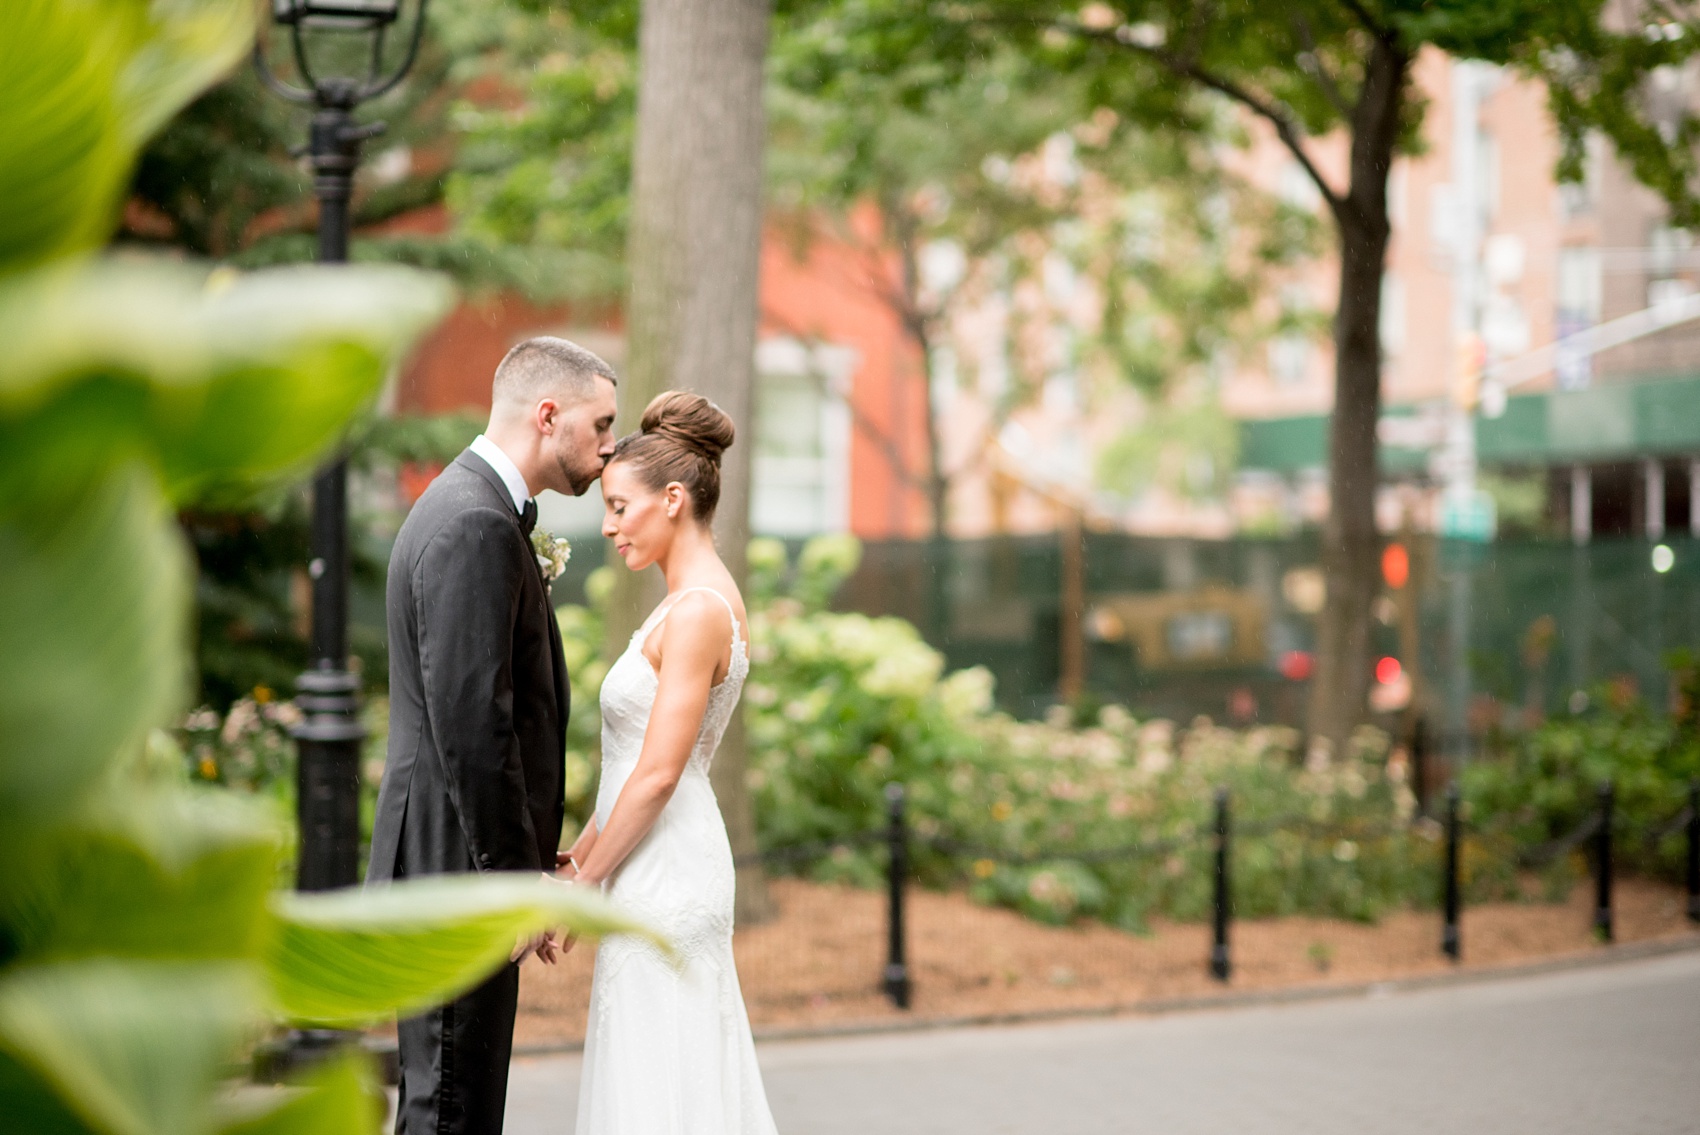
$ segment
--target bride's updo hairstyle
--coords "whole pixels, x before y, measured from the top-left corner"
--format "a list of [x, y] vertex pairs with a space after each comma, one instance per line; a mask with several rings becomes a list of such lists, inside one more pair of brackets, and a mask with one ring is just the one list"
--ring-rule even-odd
[[690, 392], [671, 391], [660, 394], [648, 404], [642, 416], [639, 430], [620, 439], [608, 464], [628, 463], [651, 490], [660, 490], [673, 481], [683, 485], [692, 502], [694, 515], [702, 523], [711, 521], [720, 497], [720, 470], [722, 453], [734, 442], [735, 431], [731, 418], [706, 398]]

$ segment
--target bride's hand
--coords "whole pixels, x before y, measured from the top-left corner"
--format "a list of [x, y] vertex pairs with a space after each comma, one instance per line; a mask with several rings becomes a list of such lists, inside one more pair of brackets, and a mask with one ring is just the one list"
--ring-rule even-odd
[[573, 853], [569, 851], [562, 851], [557, 853], [556, 860], [555, 879], [571, 881], [577, 877], [578, 869]]

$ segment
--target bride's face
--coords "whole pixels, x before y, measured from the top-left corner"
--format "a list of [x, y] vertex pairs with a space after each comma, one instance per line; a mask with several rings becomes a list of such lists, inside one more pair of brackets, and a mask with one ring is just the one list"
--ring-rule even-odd
[[618, 462], [607, 467], [602, 475], [602, 489], [605, 502], [604, 536], [613, 541], [616, 551], [630, 570], [637, 571], [649, 566], [666, 553], [685, 510], [684, 488], [676, 481], [658, 489], [650, 488], [639, 471], [628, 462]]

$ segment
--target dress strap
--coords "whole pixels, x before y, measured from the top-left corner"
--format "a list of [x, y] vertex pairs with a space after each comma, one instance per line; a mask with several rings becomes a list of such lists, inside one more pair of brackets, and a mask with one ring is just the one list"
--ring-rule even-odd
[[682, 597], [693, 592], [707, 592], [719, 599], [727, 609], [731, 619], [733, 636], [731, 641], [735, 647], [740, 641], [740, 624], [734, 607], [722, 593], [712, 587], [697, 586], [684, 589], [674, 595], [658, 609], [657, 614], [652, 625], [647, 628], [645, 636], [665, 621], [666, 616]]

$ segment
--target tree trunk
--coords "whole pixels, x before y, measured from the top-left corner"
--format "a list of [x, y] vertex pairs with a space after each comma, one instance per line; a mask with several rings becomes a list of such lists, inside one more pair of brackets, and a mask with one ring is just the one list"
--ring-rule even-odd
[[[721, 555], [741, 586], [745, 578], [754, 426], [753, 398], [764, 141], [763, 72], [772, 0], [644, 0], [639, 35], [640, 70], [629, 245], [628, 361], [620, 392], [622, 425], [633, 430], [646, 403], [664, 389], [690, 389], [715, 401], [737, 423], [738, 442], [726, 452], [715, 532]], [[735, 719], [716, 757], [712, 777], [736, 855], [755, 851], [754, 818], [746, 782], [747, 760], [742, 722]], [[608, 650], [619, 650], [662, 592], [658, 572], [641, 579], [622, 573], [608, 608]], [[739, 869], [737, 918], [746, 923], [765, 919], [772, 907], [758, 866]]]
[[1059, 704], [1075, 707], [1085, 692], [1086, 666], [1085, 616], [1086, 612], [1084, 505], [1068, 504], [1063, 507], [1059, 533], [1060, 584], [1059, 589], [1059, 674], [1057, 695]]
[[923, 332], [917, 336], [917, 344], [922, 354], [922, 378], [928, 453], [926, 484], [929, 507], [929, 558], [930, 562], [928, 617], [926, 631], [934, 646], [942, 651], [948, 646], [951, 625], [950, 604], [950, 582], [954, 559], [948, 531], [949, 481], [943, 462], [943, 430], [933, 392], [933, 362], [930, 336]]
[[1317, 664], [1312, 685], [1309, 724], [1313, 738], [1326, 739], [1339, 754], [1356, 726], [1365, 718], [1371, 674], [1371, 611], [1377, 588], [1380, 545], [1374, 510], [1378, 483], [1376, 430], [1380, 412], [1380, 324], [1381, 284], [1390, 233], [1387, 211], [1387, 187], [1407, 85], [1410, 57], [1394, 45], [1377, 39], [1371, 48], [1361, 93], [1352, 117], [1351, 184], [1335, 214], [1340, 242], [1340, 289], [1334, 329], [1336, 356], [1335, 399], [1329, 434], [1330, 508], [1323, 535], [1322, 564], [1327, 582], [1326, 602], [1318, 628]]
[[889, 199], [881, 204], [895, 232], [900, 254], [903, 292], [898, 316], [920, 356], [921, 399], [926, 435], [925, 491], [929, 509], [927, 597], [923, 633], [936, 648], [943, 650], [947, 644], [950, 624], [949, 585], [953, 559], [948, 533], [949, 479], [944, 467], [943, 427], [934, 398], [934, 360], [931, 317], [922, 309], [919, 263], [919, 222], [905, 210], [903, 202]]

